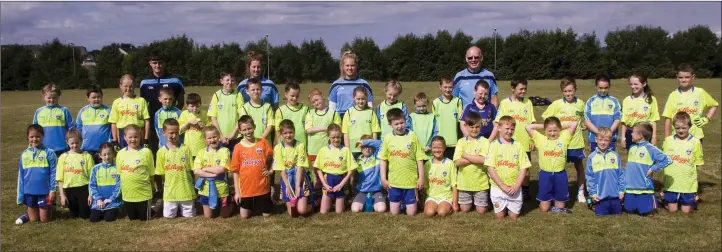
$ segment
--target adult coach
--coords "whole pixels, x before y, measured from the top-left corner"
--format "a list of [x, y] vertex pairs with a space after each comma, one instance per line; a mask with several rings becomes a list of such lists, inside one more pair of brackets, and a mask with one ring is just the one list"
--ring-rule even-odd
[[[174, 105], [179, 109], [183, 109], [185, 92], [184, 87], [180, 79], [174, 75], [166, 73], [165, 68], [165, 63], [162, 57], [158, 55], [152, 55], [149, 61], [149, 65], [152, 71], [152, 73], [144, 78], [140, 83], [140, 96], [144, 98], [148, 103], [148, 112], [151, 116], [150, 121], [151, 125], [155, 125], [155, 114], [162, 106], [158, 98], [161, 89], [167, 87], [172, 89], [175, 97], [175, 101]], [[158, 138], [154, 131], [149, 134], [149, 138], [145, 143], [149, 145], [154, 154], [158, 149]]]
[[452, 95], [460, 98], [462, 102], [463, 107], [473, 102], [474, 96], [474, 88], [479, 79], [484, 79], [490, 85], [489, 95], [490, 97], [489, 102], [498, 108], [499, 104], [497, 93], [498, 91], [494, 74], [480, 66], [483, 60], [482, 51], [478, 46], [471, 46], [466, 52], [466, 58], [467, 68], [457, 73], [454, 78], [454, 87], [452, 93]]
[[278, 107], [279, 99], [278, 90], [274, 82], [269, 79], [265, 78], [261, 76], [263, 70], [262, 61], [262, 55], [258, 54], [253, 51], [250, 51], [247, 56], [246, 61], [246, 72], [249, 77], [243, 80], [238, 84], [237, 88], [238, 92], [242, 94], [244, 101], [250, 101], [250, 97], [247, 93], [247, 81], [251, 78], [256, 78], [260, 80], [262, 87], [261, 100], [265, 103], [270, 103], [274, 110]]
[[354, 105], [353, 90], [357, 87], [361, 86], [365, 88], [369, 94], [367, 99], [369, 107], [373, 109], [373, 101], [374, 99], [372, 91], [367, 81], [358, 77], [357, 66], [357, 56], [349, 50], [343, 53], [339, 62], [340, 66], [340, 75], [339, 79], [333, 82], [330, 88], [328, 99], [329, 101], [329, 109], [334, 110], [342, 117], [348, 109]]

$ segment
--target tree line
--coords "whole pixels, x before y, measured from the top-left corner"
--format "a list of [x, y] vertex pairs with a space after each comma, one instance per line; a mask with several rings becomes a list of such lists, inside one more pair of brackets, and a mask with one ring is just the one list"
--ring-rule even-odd
[[[367, 80], [382, 81], [397, 79], [401, 81], [437, 81], [441, 75], [452, 76], [466, 67], [464, 56], [469, 46], [476, 45], [483, 49], [483, 65], [501, 79], [520, 77], [531, 79], [557, 79], [567, 76], [585, 79], [602, 73], [613, 78], [624, 78], [638, 71], [652, 78], [674, 78], [676, 65], [686, 62], [694, 64], [697, 77], [720, 77], [722, 46], [719, 37], [706, 26], [700, 25], [671, 34], [659, 27], [643, 26], [631, 26], [611, 31], [603, 38], [606, 46], [602, 47], [598, 36], [593, 32], [579, 35], [573, 29], [539, 30], [535, 31], [523, 30], [505, 37], [483, 37], [476, 40], [461, 31], [451, 33], [445, 30], [420, 36], [411, 33], [399, 36], [388, 46], [381, 49], [371, 37], [358, 37], [344, 44], [338, 55], [347, 50], [351, 50], [358, 55], [359, 76]], [[272, 45], [264, 38], [242, 46], [237, 43], [206, 45], [200, 45], [185, 35], [181, 35], [139, 46], [113, 43], [91, 53], [97, 59], [96, 67], [81, 68], [82, 57], [75, 48], [62, 43], [57, 39], [38, 46], [34, 51], [27, 45], [3, 45], [2, 50], [2, 90], [35, 90], [52, 81], [64, 89], [83, 88], [93, 84], [103, 87], [116, 87], [120, 76], [127, 72], [139, 78], [149, 74], [148, 59], [153, 54], [159, 54], [165, 58], [167, 70], [181, 77], [185, 86], [217, 85], [220, 72], [229, 71], [239, 77], [245, 76], [245, 54], [252, 50], [264, 55], [264, 76], [269, 76], [267, 70], [270, 65], [270, 77], [275, 83], [300, 82], [330, 82], [339, 76], [338, 60], [334, 59], [322, 39], [304, 40], [299, 46], [290, 42], [280, 45]], [[125, 56], [119, 49], [129, 52]]]

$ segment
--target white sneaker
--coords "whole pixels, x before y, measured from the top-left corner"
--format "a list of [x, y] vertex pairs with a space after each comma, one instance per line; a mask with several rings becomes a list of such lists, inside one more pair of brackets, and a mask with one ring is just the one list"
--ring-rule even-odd
[[586, 202], [586, 198], [584, 192], [584, 190], [578, 190], [578, 193], [577, 198], [578, 202], [583, 203], [585, 203]]

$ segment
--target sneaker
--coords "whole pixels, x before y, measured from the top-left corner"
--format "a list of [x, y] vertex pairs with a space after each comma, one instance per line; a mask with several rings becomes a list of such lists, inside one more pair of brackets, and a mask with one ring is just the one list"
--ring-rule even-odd
[[16, 219], [15, 224], [20, 225], [24, 223], [29, 221], [29, 217], [28, 217], [27, 213], [24, 213], [23, 215]]
[[559, 208], [555, 206], [552, 206], [550, 209], [550, 211], [559, 213], [572, 214], [572, 211], [570, 209], [566, 208]]
[[586, 197], [585, 196], [584, 191], [585, 190], [582, 189], [578, 190], [578, 194], [577, 196], [578, 202], [583, 203], [587, 202], [586, 201]]

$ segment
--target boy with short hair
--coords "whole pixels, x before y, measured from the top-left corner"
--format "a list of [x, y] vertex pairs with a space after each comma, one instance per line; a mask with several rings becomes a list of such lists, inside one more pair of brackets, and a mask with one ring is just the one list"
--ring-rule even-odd
[[670, 166], [664, 169], [664, 189], [663, 200], [666, 205], [665, 207], [671, 212], [676, 212], [681, 204], [681, 211], [686, 214], [691, 213], [693, 207], [695, 207], [697, 202], [695, 197], [698, 189], [697, 172], [698, 167], [704, 164], [702, 147], [699, 139], [689, 133], [690, 129], [693, 125], [690, 115], [684, 112], [677, 112], [674, 117], [674, 126], [676, 134], [665, 139], [663, 146], [663, 150], [670, 158], [673, 162]]
[[444, 154], [445, 158], [453, 159], [453, 156], [457, 142], [460, 137], [460, 120], [463, 110], [461, 100], [457, 97], [453, 96], [452, 92], [454, 88], [454, 82], [447, 76], [442, 76], [440, 79], [440, 87], [441, 95], [438, 99], [434, 99], [432, 103], [432, 113], [434, 114], [436, 121], [436, 126], [438, 130], [438, 135], [443, 137], [446, 141], [447, 147]]
[[109, 120], [111, 109], [102, 103], [103, 95], [102, 89], [98, 85], [93, 85], [88, 88], [86, 94], [89, 104], [83, 107], [79, 112], [76, 118], [75, 126], [81, 133], [83, 141], [81, 149], [87, 152], [93, 156], [95, 163], [100, 163], [100, 159], [98, 155], [100, 145], [111, 140], [112, 139], [111, 130], [111, 126]]
[[424, 180], [424, 170], [423, 166], [424, 162], [427, 158], [423, 151], [423, 147], [418, 143], [418, 139], [415, 133], [406, 128], [406, 120], [402, 110], [398, 108], [391, 108], [386, 115], [388, 122], [394, 130], [383, 139], [379, 157], [381, 160], [381, 184], [389, 191], [390, 212], [395, 215], [400, 214], [400, 203], [406, 205], [406, 213], [412, 216], [416, 214], [418, 197], [418, 190], [423, 190]]
[[158, 137], [159, 141], [158, 146], [164, 146], [167, 140], [163, 132], [163, 122], [168, 119], [176, 119], [176, 120], [180, 117], [181, 111], [173, 105], [175, 100], [172, 88], [165, 87], [160, 90], [158, 98], [162, 106], [154, 115], [154, 121], [155, 123], [154, 128]]
[[140, 128], [144, 134], [140, 140], [142, 145], [146, 145], [150, 132], [150, 126], [148, 108], [148, 104], [145, 99], [135, 94], [134, 77], [127, 74], [121, 77], [119, 86], [123, 95], [115, 100], [112, 105], [109, 120], [111, 124], [111, 130], [113, 142], [122, 149], [128, 145], [124, 136], [125, 128], [129, 125], [134, 125]]
[[[280, 122], [285, 119], [291, 120], [296, 128], [294, 129], [295, 135], [293, 138], [307, 146], [307, 135], [304, 127], [306, 118], [309, 108], [303, 104], [299, 102], [301, 89], [297, 82], [292, 82], [285, 85], [285, 94], [286, 104], [279, 106], [275, 113], [275, 131], [280, 133]], [[281, 137], [275, 137], [276, 144], [280, 142]]]
[[621, 165], [621, 156], [615, 151], [609, 148], [612, 140], [613, 132], [609, 127], [599, 127], [595, 138], [597, 146], [588, 157], [585, 174], [588, 193], [595, 203], [594, 211], [597, 216], [612, 215], [621, 215], [622, 211], [621, 201], [624, 197], [625, 180], [624, 179], [624, 171]]
[[418, 92], [414, 98], [415, 112], [409, 114], [411, 126], [410, 129], [414, 131], [417, 135], [419, 142], [424, 150], [424, 151], [429, 159], [433, 157], [431, 153], [431, 139], [438, 135], [436, 117], [428, 111], [428, 98], [424, 92]]
[[233, 177], [235, 193], [234, 199], [240, 206], [240, 214], [241, 218], [249, 218], [253, 210], [257, 209], [261, 211], [263, 216], [270, 216], [273, 210], [273, 204], [271, 199], [269, 177], [273, 172], [272, 168], [273, 156], [273, 149], [270, 144], [264, 138], [256, 138], [254, 135], [255, 124], [252, 118], [248, 114], [240, 117], [238, 124], [240, 128], [240, 132], [243, 137], [241, 141], [233, 151], [230, 170], [233, 172]]
[[206, 110], [202, 110], [201, 107], [202, 102], [200, 96], [196, 93], [189, 93], [186, 98], [186, 109], [181, 114], [178, 120], [180, 127], [180, 131], [183, 136], [183, 142], [191, 151], [194, 158], [199, 151], [205, 147], [204, 137], [201, 130], [204, 126], [209, 125], [209, 123]]
[[163, 123], [163, 134], [166, 141], [164, 145], [160, 145], [156, 157], [156, 175], [162, 176], [163, 194], [163, 216], [166, 218], [176, 218], [179, 207], [183, 217], [195, 217], [195, 212], [194, 201], [196, 194], [191, 173], [192, 171], [192, 160], [193, 156], [191, 150], [185, 145], [180, 145], [179, 122], [172, 118], [168, 118]]
[[482, 122], [482, 118], [479, 113], [472, 111], [467, 113], [464, 120], [467, 128], [468, 136], [462, 138], [458, 140], [453, 160], [458, 168], [457, 185], [459, 197], [458, 201], [462, 212], [467, 212], [471, 210], [473, 203], [477, 212], [481, 214], [486, 213], [488, 209], [489, 189], [489, 178], [487, 172], [484, 167], [485, 157], [489, 149], [489, 141], [480, 134], [480, 130]]
[[240, 141], [237, 122], [244, 103], [243, 95], [234, 88], [235, 79], [231, 73], [224, 72], [220, 74], [220, 83], [222, 84], [222, 88], [214, 93], [209, 104], [208, 113], [209, 120], [220, 132], [220, 142], [232, 151], [234, 146]]
[[517, 219], [520, 213], [523, 201], [521, 187], [527, 171], [531, 164], [523, 146], [512, 138], [514, 134], [516, 123], [514, 119], [510, 116], [501, 116], [498, 121], [498, 126], [499, 138], [491, 143], [489, 147], [489, 151], [485, 159], [485, 163], [488, 167], [489, 176], [493, 182], [490, 191], [491, 200], [497, 217], [502, 218], [508, 214], [512, 219]]
[[128, 124], [124, 129], [124, 137], [128, 146], [120, 150], [116, 158], [116, 166], [120, 169], [121, 192], [124, 207], [126, 214], [130, 220], [138, 220], [145, 221], [150, 219], [150, 205], [155, 186], [152, 176], [155, 172], [155, 168], [153, 160], [153, 154], [151, 150], [141, 145], [141, 136], [143, 132], [141, 128], [134, 124]]
[[391, 126], [387, 124], [384, 118], [388, 111], [393, 108], [397, 108], [401, 109], [405, 118], [407, 128], [411, 129], [411, 123], [408, 110], [406, 105], [403, 101], [399, 101], [398, 98], [402, 91], [402, 86], [400, 82], [395, 80], [391, 80], [385, 84], [385, 100], [383, 101], [377, 106], [375, 111], [380, 128], [381, 129], [380, 140], [383, 140], [384, 136], [385, 135], [392, 132], [393, 130]]
[[[692, 125], [688, 133], [703, 142], [704, 136], [703, 127], [707, 125], [716, 112], [719, 103], [713, 98], [703, 89], [692, 85], [695, 78], [694, 70], [691, 65], [684, 63], [678, 66], [677, 73], [677, 78], [679, 85], [677, 89], [671, 92], [668, 98], [661, 116], [665, 117], [664, 136], [667, 137], [674, 133], [672, 126], [672, 119], [677, 112], [686, 112], [690, 117], [692, 121]], [[710, 108], [706, 114], [703, 113], [706, 108]]]
[[648, 142], [652, 139], [653, 126], [647, 122], [642, 122], [635, 125], [632, 130], [632, 140], [633, 144], [629, 147], [627, 162], [625, 168], [625, 187], [624, 210], [628, 212], [636, 212], [642, 215], [652, 214], [657, 206], [657, 200], [654, 194], [654, 182], [652, 179], [652, 173], [663, 169], [672, 163], [671, 159], [664, 153], [655, 146]]

